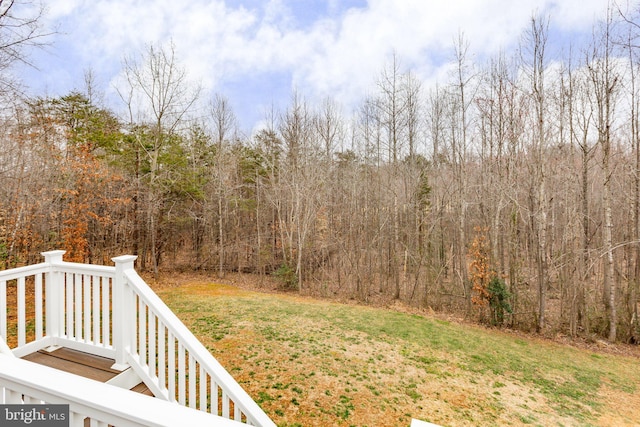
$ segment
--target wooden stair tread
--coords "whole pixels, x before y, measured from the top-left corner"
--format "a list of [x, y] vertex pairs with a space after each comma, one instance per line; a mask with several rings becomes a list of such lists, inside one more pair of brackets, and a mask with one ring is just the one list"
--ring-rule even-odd
[[117, 375], [119, 371], [110, 368], [112, 367], [114, 360], [66, 348], [61, 348], [50, 352], [43, 350], [24, 356], [23, 359], [60, 370], [103, 382], [105, 382]]
[[154, 397], [153, 393], [151, 392], [144, 382], [142, 382], [135, 386], [136, 387], [131, 388], [131, 392], [132, 391], [150, 396]]
[[[111, 359], [63, 347], [50, 352], [43, 349], [22, 357], [22, 359], [81, 376], [102, 382], [106, 382], [110, 380], [121, 372], [111, 368], [115, 361]], [[150, 396], [154, 396], [143, 381], [129, 390]]]

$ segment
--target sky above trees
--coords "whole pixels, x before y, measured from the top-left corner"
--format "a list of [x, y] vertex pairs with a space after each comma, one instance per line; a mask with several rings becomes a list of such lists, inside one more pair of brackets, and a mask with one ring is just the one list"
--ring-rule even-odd
[[91, 69], [111, 108], [118, 110], [114, 85], [123, 71], [123, 58], [142, 53], [149, 44], [174, 44], [177, 58], [186, 68], [194, 84], [201, 84], [206, 92], [222, 94], [230, 99], [244, 131], [249, 131], [264, 117], [271, 106], [280, 107], [288, 102], [294, 89], [314, 102], [330, 96], [348, 109], [358, 104], [375, 87], [375, 79], [395, 52], [402, 69], [410, 69], [426, 84], [446, 80], [454, 54], [454, 41], [461, 31], [470, 43], [470, 51], [479, 62], [503, 50], [513, 53], [533, 13], [550, 16], [551, 49], [568, 48], [569, 41], [589, 37], [595, 18], [601, 17], [606, 4], [605, 0], [569, 0], [553, 1], [531, 0], [456, 0], [450, 1], [396, 0], [241, 0], [237, 1], [195, 0], [180, 2], [161, 0], [150, 2], [126, 0], [48, 0], [44, 26], [55, 32], [47, 49], [31, 52], [31, 62], [36, 68], [28, 67], [18, 70], [31, 94], [57, 96], [82, 88], [84, 72]]

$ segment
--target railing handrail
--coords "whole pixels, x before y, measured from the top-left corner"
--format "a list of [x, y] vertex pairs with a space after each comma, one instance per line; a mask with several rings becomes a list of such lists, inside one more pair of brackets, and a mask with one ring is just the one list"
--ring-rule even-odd
[[[5, 403], [18, 403], [6, 398], [7, 390], [16, 393], [20, 400], [22, 395], [31, 399], [53, 404], [69, 404], [71, 412], [82, 418], [89, 417], [109, 425], [144, 426], [200, 426], [239, 427], [245, 425], [235, 421], [158, 399], [78, 376], [73, 376], [58, 370], [6, 355], [0, 355], [0, 386], [5, 387]], [[71, 425], [84, 425], [81, 421]]]
[[17, 279], [19, 278], [46, 272], [50, 270], [50, 264], [46, 263], [40, 263], [38, 264], [31, 265], [20, 267], [18, 267], [0, 271], [0, 281], [5, 281]]
[[224, 390], [234, 402], [243, 408], [243, 413], [252, 419], [259, 426], [276, 426], [272, 421], [237, 382], [171, 310], [166, 305], [138, 274], [134, 269], [128, 269], [123, 272], [129, 284], [135, 292], [152, 311], [156, 317], [162, 321], [178, 341], [205, 369], [215, 379], [217, 383], [224, 386]]
[[112, 278], [115, 274], [115, 266], [108, 266], [92, 264], [85, 264], [66, 261], [62, 263], [56, 263], [52, 264], [54, 271], [66, 273], [73, 273], [96, 274]]

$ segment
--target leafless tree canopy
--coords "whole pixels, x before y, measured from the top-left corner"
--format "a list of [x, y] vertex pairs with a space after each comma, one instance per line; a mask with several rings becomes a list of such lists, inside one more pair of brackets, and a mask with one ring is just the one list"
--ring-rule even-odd
[[[153, 47], [125, 60], [119, 92], [128, 117], [120, 120], [93, 93], [91, 74], [86, 75], [87, 91], [52, 99], [33, 99], [4, 110], [0, 143], [0, 261], [7, 266], [37, 260], [39, 251], [63, 247], [74, 260], [106, 263], [117, 253], [136, 253], [140, 267], [158, 273], [162, 270], [209, 270], [220, 276], [235, 272], [274, 277], [282, 287], [296, 292], [385, 304], [399, 303], [461, 315], [477, 321], [524, 330], [631, 341], [640, 339], [638, 304], [640, 280], [640, 61], [638, 9], [620, 11], [612, 7], [593, 29], [593, 38], [587, 45], [550, 49], [554, 18], [534, 15], [517, 48], [481, 62], [472, 56], [472, 42], [461, 33], [451, 47], [450, 72], [437, 86], [427, 87], [396, 53], [372, 75], [379, 76], [369, 95], [354, 111], [347, 111], [330, 96], [315, 104], [296, 91], [282, 109], [271, 108], [263, 127], [248, 137], [239, 131], [232, 100], [218, 93], [195, 108], [201, 91], [191, 81], [173, 46]], [[38, 5], [0, 0], [0, 70], [25, 59], [23, 49], [43, 41], [38, 23], [43, 10]]]
[[28, 49], [44, 46], [50, 33], [46, 32], [41, 26], [43, 15], [45, 10], [44, 5], [39, 2], [24, 0], [0, 0], [0, 86], [0, 90], [5, 91], [14, 87], [15, 83], [11, 81], [10, 77], [7, 72], [12, 65], [18, 62], [29, 64]]

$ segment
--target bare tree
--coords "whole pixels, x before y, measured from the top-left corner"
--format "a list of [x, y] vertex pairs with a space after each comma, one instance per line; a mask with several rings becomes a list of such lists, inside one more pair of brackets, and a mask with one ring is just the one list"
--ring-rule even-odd
[[0, 0], [0, 94], [4, 95], [17, 89], [16, 82], [6, 73], [15, 63], [23, 63], [31, 66], [27, 52], [29, 48], [38, 48], [46, 45], [48, 36], [54, 34], [43, 29], [42, 22], [46, 7], [39, 1], [35, 2], [30, 0]]
[[439, 166], [442, 155], [441, 151], [442, 149], [444, 134], [444, 104], [442, 91], [437, 84], [435, 87], [428, 92], [426, 115], [427, 134], [430, 139], [432, 152], [431, 157], [431, 161], [435, 167]]
[[320, 172], [322, 166], [318, 158], [323, 149], [317, 145], [316, 133], [313, 125], [314, 121], [307, 102], [294, 92], [289, 108], [281, 116], [279, 122], [279, 130], [286, 149], [287, 161], [280, 165], [278, 186], [276, 188], [277, 194], [272, 201], [277, 209], [279, 226], [283, 237], [283, 254], [286, 268], [295, 265], [294, 273], [298, 290], [303, 289], [306, 271], [303, 264], [308, 252], [307, 243], [316, 221], [321, 191], [324, 181]]
[[405, 112], [406, 136], [408, 147], [408, 154], [409, 158], [414, 158], [418, 152], [418, 145], [422, 135], [422, 85], [418, 78], [411, 72], [406, 72], [403, 77], [403, 88]]
[[337, 215], [339, 211], [338, 204], [338, 196], [336, 190], [340, 188], [340, 177], [342, 173], [335, 165], [334, 156], [341, 156], [342, 151], [346, 128], [342, 118], [339, 106], [333, 99], [327, 98], [322, 101], [318, 112], [314, 120], [316, 133], [324, 149], [323, 170], [326, 178], [327, 186], [322, 197], [324, 201], [323, 211], [326, 230], [321, 240], [320, 257], [324, 265], [331, 261], [331, 255], [334, 251], [338, 224]]
[[388, 161], [395, 165], [398, 161], [404, 148], [403, 139], [403, 132], [405, 128], [405, 117], [406, 99], [403, 93], [402, 76], [398, 59], [394, 52], [391, 63], [383, 69], [378, 84], [380, 95], [378, 101], [375, 105], [377, 106], [379, 119], [386, 132], [386, 141], [388, 153]]
[[628, 118], [631, 147], [635, 156], [632, 160], [633, 165], [631, 174], [633, 186], [632, 197], [633, 216], [632, 237], [633, 243], [630, 248], [633, 254], [629, 257], [631, 262], [630, 271], [630, 301], [631, 327], [630, 336], [633, 341], [640, 342], [640, 321], [637, 303], [640, 285], [640, 120], [639, 116], [640, 110], [640, 85], [638, 81], [638, 74], [640, 70], [640, 25], [637, 20], [640, 16], [637, 10], [632, 14], [618, 6], [617, 11], [625, 25], [626, 34], [618, 42], [622, 48], [627, 50], [628, 68], [629, 113]]
[[146, 52], [139, 58], [124, 58], [124, 82], [116, 89], [128, 108], [130, 126], [142, 122], [150, 131], [136, 135], [137, 147], [149, 161], [149, 170], [147, 176], [149, 187], [148, 196], [147, 225], [150, 238], [149, 245], [153, 270], [157, 275], [159, 259], [161, 252], [158, 237], [158, 223], [161, 206], [159, 174], [161, 170], [159, 161], [161, 153], [174, 139], [179, 130], [185, 116], [199, 96], [200, 88], [192, 85], [187, 79], [186, 70], [180, 67], [175, 56], [175, 47], [171, 44], [168, 48], [149, 46]]
[[579, 156], [580, 168], [576, 173], [578, 186], [575, 210], [579, 219], [578, 224], [579, 255], [576, 260], [577, 266], [577, 283], [570, 287], [569, 314], [569, 328], [572, 336], [577, 335], [579, 326], [589, 334], [589, 317], [586, 312], [585, 299], [589, 281], [590, 271], [590, 254], [592, 237], [591, 226], [592, 221], [590, 207], [591, 192], [589, 183], [591, 164], [596, 147], [590, 140], [593, 118], [593, 112], [589, 104], [589, 83], [587, 74], [576, 71], [576, 65], [573, 61], [571, 48], [567, 61], [563, 69], [561, 95], [565, 99], [567, 114], [566, 120], [571, 148], [575, 147]]
[[467, 196], [469, 177], [464, 169], [468, 159], [471, 112], [474, 96], [473, 82], [476, 76], [471, 66], [469, 55], [469, 43], [460, 32], [454, 46], [455, 61], [454, 76], [450, 90], [450, 126], [451, 132], [450, 137], [451, 155], [456, 194], [455, 199], [457, 222], [457, 237], [454, 244], [455, 250], [454, 265], [458, 280], [464, 292], [467, 316], [471, 313], [471, 283], [468, 279], [466, 256], [467, 226], [467, 215], [468, 203]]
[[236, 132], [237, 121], [228, 101], [223, 95], [216, 94], [211, 102], [209, 107], [213, 128], [213, 138], [216, 145], [217, 206], [218, 244], [218, 273], [219, 277], [224, 277], [225, 251], [225, 245], [226, 243], [224, 229], [224, 207], [227, 195], [225, 190], [227, 189], [224, 174], [224, 167], [226, 155], [225, 143], [227, 143], [232, 133]]
[[334, 152], [337, 148], [338, 143], [343, 139], [344, 129], [338, 105], [334, 100], [327, 98], [322, 101], [319, 112], [314, 121], [315, 126], [315, 130], [321, 140], [324, 149], [324, 153], [327, 160], [331, 160]]
[[548, 279], [548, 268], [547, 231], [548, 223], [547, 166], [547, 142], [550, 137], [546, 118], [547, 106], [545, 87], [545, 75], [547, 58], [546, 53], [549, 19], [532, 17], [530, 30], [525, 34], [525, 45], [522, 53], [523, 57], [523, 62], [530, 80], [535, 117], [535, 124], [533, 128], [534, 142], [533, 150], [534, 156], [534, 173], [536, 189], [535, 204], [533, 208], [533, 216], [536, 232], [537, 247], [536, 256], [538, 291], [538, 320], [537, 327], [540, 332], [545, 329], [545, 322]]
[[592, 107], [596, 118], [594, 123], [597, 129], [599, 146], [602, 152], [603, 192], [603, 243], [605, 258], [603, 293], [604, 302], [608, 312], [609, 330], [608, 339], [615, 342], [617, 335], [617, 325], [618, 319], [616, 303], [616, 291], [614, 258], [612, 201], [612, 172], [611, 161], [612, 139], [612, 129], [618, 93], [620, 77], [613, 58], [613, 15], [610, 6], [607, 10], [607, 15], [598, 33], [594, 34], [594, 40], [586, 61], [592, 88]]
[[633, 210], [634, 214], [633, 227], [633, 236], [635, 252], [634, 257], [633, 279], [631, 296], [632, 310], [632, 329], [631, 333], [637, 343], [640, 339], [640, 323], [637, 300], [638, 298], [638, 289], [640, 286], [640, 121], [638, 115], [640, 108], [640, 95], [638, 92], [638, 74], [640, 67], [640, 61], [637, 55], [637, 49], [632, 49], [631, 36], [628, 45], [629, 50], [630, 64], [630, 91], [631, 95], [630, 104], [630, 121], [631, 133], [630, 137], [635, 155], [633, 187]]

